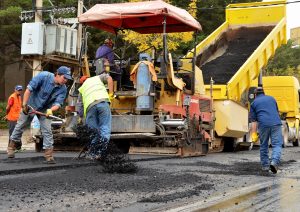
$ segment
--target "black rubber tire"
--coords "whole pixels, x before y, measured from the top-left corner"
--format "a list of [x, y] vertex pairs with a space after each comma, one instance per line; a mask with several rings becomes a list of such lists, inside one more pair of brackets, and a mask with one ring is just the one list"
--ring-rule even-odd
[[43, 139], [41, 138], [37, 138], [37, 142], [35, 144], [35, 151], [38, 152], [42, 152], [43, 150]]
[[293, 146], [298, 147], [299, 145], [299, 140], [297, 138], [296, 141], [293, 142]]
[[236, 143], [235, 143], [233, 138], [227, 137], [229, 138], [223, 138], [224, 142], [224, 147], [223, 152], [233, 152], [235, 149]]

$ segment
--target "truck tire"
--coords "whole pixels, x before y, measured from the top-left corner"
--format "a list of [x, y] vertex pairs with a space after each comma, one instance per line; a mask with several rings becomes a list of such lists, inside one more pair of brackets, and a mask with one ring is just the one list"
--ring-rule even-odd
[[293, 146], [298, 147], [299, 145], [299, 140], [297, 139], [293, 142]]
[[234, 138], [228, 137], [224, 137], [222, 138], [224, 141], [224, 147], [223, 152], [233, 152], [235, 149], [237, 143]]
[[38, 138], [40, 137], [36, 138], [35, 147], [35, 151], [38, 152], [42, 152], [43, 148], [43, 138]]
[[282, 147], [285, 148], [289, 142], [288, 138], [289, 136], [289, 131], [287, 123], [284, 121], [282, 121], [282, 130], [283, 142]]

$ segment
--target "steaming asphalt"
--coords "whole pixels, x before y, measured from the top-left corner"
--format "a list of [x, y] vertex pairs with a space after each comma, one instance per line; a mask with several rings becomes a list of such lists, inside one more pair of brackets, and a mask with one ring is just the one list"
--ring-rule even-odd
[[259, 151], [255, 150], [232, 153], [216, 153], [201, 157], [185, 158], [180, 158], [149, 156], [129, 156], [129, 158], [138, 168], [137, 172], [124, 174], [114, 173], [105, 173], [102, 165], [96, 162], [75, 159], [78, 153], [55, 152], [56, 165], [46, 165], [42, 163], [43, 159], [42, 154], [28, 151], [17, 154], [15, 159], [8, 160], [4, 151], [0, 152], [0, 211], [132, 211], [227, 211], [245, 210], [256, 211], [289, 211], [298, 210], [299, 206], [300, 188], [299, 182], [300, 176], [300, 147], [288, 147], [283, 150], [282, 164], [278, 173], [261, 176], [259, 161]]

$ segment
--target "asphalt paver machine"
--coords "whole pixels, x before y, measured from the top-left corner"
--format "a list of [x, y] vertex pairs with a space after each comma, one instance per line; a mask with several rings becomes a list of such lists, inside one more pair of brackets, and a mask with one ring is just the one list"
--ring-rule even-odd
[[119, 62], [119, 64], [129, 64], [123, 70], [120, 84], [115, 89], [114, 93], [115, 97], [111, 102], [112, 118], [112, 132], [111, 139], [123, 147], [127, 147], [130, 153], [177, 155], [181, 157], [203, 155], [208, 153], [214, 121], [211, 98], [204, 95], [204, 90], [201, 86], [202, 75], [200, 71], [195, 65], [193, 57], [189, 58], [188, 70], [179, 71], [181, 61], [173, 60], [172, 55], [168, 52], [167, 43], [167, 33], [194, 31], [201, 31], [201, 25], [186, 11], [161, 1], [149, 1], [144, 2], [109, 4], [98, 4], [79, 16], [80, 23], [113, 33], [127, 29], [143, 34], [162, 33], [163, 53], [156, 57], [151, 56], [145, 52], [138, 54], [139, 60], [131, 66], [128, 60]]

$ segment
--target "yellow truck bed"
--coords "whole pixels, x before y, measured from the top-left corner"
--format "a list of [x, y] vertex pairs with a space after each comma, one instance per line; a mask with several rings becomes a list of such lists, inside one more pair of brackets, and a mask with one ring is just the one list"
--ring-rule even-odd
[[[213, 88], [213, 100], [231, 100], [242, 103], [246, 103], [247, 99], [247, 91], [250, 86], [253, 79], [257, 78], [261, 69], [266, 66], [268, 61], [274, 54], [276, 49], [281, 45], [286, 43], [286, 22], [285, 1], [274, 1], [272, 2], [260, 2], [237, 4], [232, 4], [226, 7], [226, 21], [203, 41], [197, 45], [196, 50], [197, 54], [196, 61], [197, 66], [202, 70], [205, 87], [207, 95], [210, 95], [210, 87], [209, 83], [211, 78], [215, 81]], [[192, 51], [185, 56], [192, 57]]]
[[[263, 87], [266, 95], [268, 95], [272, 96], [276, 99], [278, 106], [279, 111], [282, 115], [283, 112], [287, 118], [292, 117], [296, 117], [296, 115], [299, 115], [299, 87], [299, 83], [298, 79], [292, 76], [265, 76], [262, 78], [263, 82]], [[257, 86], [257, 81], [255, 80], [252, 84], [256, 86]]]

